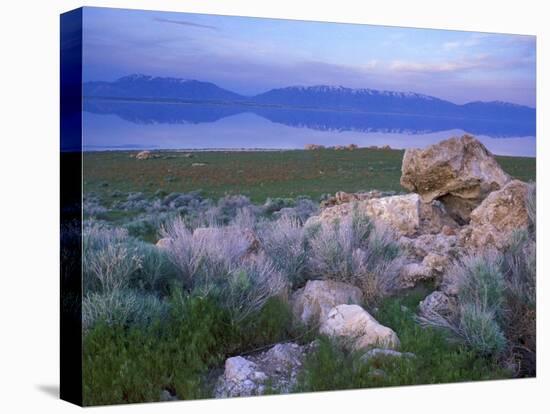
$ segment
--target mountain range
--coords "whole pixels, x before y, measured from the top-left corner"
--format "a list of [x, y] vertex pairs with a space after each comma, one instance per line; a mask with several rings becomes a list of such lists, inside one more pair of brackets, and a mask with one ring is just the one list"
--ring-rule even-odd
[[372, 89], [354, 89], [341, 86], [293, 86], [275, 89], [253, 96], [245, 96], [222, 88], [209, 82], [166, 77], [157, 77], [136, 74], [123, 77], [113, 82], [95, 81], [83, 83], [83, 93], [85, 98], [100, 98], [109, 100], [202, 103], [290, 109], [359, 112], [383, 114], [399, 114], [471, 119], [527, 123], [535, 124], [536, 110], [531, 107], [499, 101], [485, 102], [477, 101], [460, 105], [431, 96], [412, 92], [383, 91]]

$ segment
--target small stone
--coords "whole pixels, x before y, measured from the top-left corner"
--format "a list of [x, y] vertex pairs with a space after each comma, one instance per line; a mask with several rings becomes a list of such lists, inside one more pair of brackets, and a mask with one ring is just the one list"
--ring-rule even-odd
[[349, 342], [351, 348], [357, 350], [375, 346], [387, 348], [397, 348], [399, 345], [399, 339], [393, 330], [382, 325], [365, 310], [361, 307], [357, 305], [340, 305], [333, 308], [329, 313], [327, 318], [321, 325], [320, 332], [327, 335], [343, 339]]

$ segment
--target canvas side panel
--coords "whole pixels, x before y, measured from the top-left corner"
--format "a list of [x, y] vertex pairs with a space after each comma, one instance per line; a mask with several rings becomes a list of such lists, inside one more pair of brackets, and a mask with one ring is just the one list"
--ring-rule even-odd
[[82, 405], [82, 320], [81, 316], [82, 302], [82, 165], [82, 9], [77, 9], [61, 15], [60, 24], [60, 147], [60, 221], [61, 225], [60, 234], [61, 269], [60, 304], [60, 398], [78, 405]]

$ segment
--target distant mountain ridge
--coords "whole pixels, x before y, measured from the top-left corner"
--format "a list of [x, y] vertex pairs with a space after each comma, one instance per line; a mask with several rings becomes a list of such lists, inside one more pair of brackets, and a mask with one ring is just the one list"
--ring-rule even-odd
[[443, 117], [496, 120], [504, 119], [508, 122], [536, 122], [536, 109], [529, 107], [500, 101], [486, 102], [477, 101], [460, 105], [432, 96], [411, 92], [384, 91], [372, 89], [354, 89], [341, 86], [318, 85], [314, 86], [293, 86], [275, 89], [253, 96], [245, 96], [222, 88], [210, 82], [135, 74], [123, 77], [113, 82], [94, 81], [84, 83], [83, 88], [83, 96], [108, 99], [121, 99], [151, 101], [202, 102], [305, 109], [366, 112], [371, 113], [417, 115]]

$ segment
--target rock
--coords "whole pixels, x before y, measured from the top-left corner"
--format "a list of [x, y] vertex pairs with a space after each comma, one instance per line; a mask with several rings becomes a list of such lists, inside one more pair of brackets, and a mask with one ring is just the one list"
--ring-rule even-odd
[[160, 249], [164, 249], [168, 248], [171, 244], [172, 243], [172, 239], [170, 238], [160, 238], [155, 245]]
[[419, 232], [422, 234], [436, 234], [442, 232], [444, 228], [449, 229], [458, 229], [458, 224], [447, 211], [444, 205], [439, 200], [434, 200], [428, 203], [422, 202], [419, 203], [419, 213], [420, 219]]
[[141, 151], [134, 157], [139, 160], [144, 160], [154, 158], [153, 154], [149, 151]]
[[415, 287], [420, 282], [430, 280], [440, 279], [450, 262], [449, 257], [435, 253], [430, 252], [423, 258], [422, 262], [414, 262], [405, 264], [401, 269], [399, 277], [399, 287], [403, 289]]
[[292, 309], [296, 319], [306, 324], [316, 323], [320, 323], [324, 321], [331, 309], [338, 305], [345, 304], [360, 304], [363, 299], [363, 295], [360, 289], [354, 286], [341, 282], [326, 280], [311, 280], [306, 283], [304, 288], [298, 290], [292, 295], [291, 302]]
[[319, 216], [309, 217], [307, 225], [318, 223], [325, 223], [329, 224], [350, 214], [356, 209], [358, 213], [364, 213], [372, 219], [380, 221], [388, 226], [398, 233], [411, 236], [416, 234], [420, 227], [420, 214], [419, 209], [420, 199], [417, 194], [409, 194], [369, 199], [341, 204], [326, 208], [322, 210]]
[[240, 356], [236, 356], [227, 359], [225, 363], [225, 368], [223, 376], [218, 380], [218, 384], [216, 388], [215, 394], [217, 398], [222, 397], [247, 396], [260, 394], [263, 389], [262, 384], [267, 376], [261, 371], [257, 371], [257, 365], [253, 362]]
[[368, 192], [348, 193], [341, 191], [338, 192], [333, 196], [321, 202], [320, 205], [323, 208], [344, 204], [356, 201], [369, 200], [369, 199], [382, 197], [385, 194], [377, 190], [373, 190]]
[[261, 353], [245, 357], [239, 356], [226, 359], [224, 373], [218, 380], [215, 391], [216, 398], [241, 396], [260, 395], [264, 393], [267, 383], [273, 389], [280, 393], [287, 393], [291, 391], [296, 383], [298, 374], [302, 366], [306, 353], [311, 351], [312, 344], [302, 346], [295, 343], [280, 343]]
[[420, 227], [420, 197], [416, 194], [410, 194], [406, 195], [401, 195], [371, 199], [366, 202], [366, 214], [373, 219], [382, 221], [398, 232], [405, 235], [412, 235], [417, 233]]
[[428, 254], [433, 253], [449, 258], [451, 258], [455, 256], [458, 249], [458, 236], [441, 234], [424, 234], [415, 238], [401, 237], [398, 242], [404, 251], [409, 255], [423, 260]]
[[402, 266], [399, 276], [399, 287], [402, 289], [411, 288], [415, 286], [419, 282], [431, 279], [433, 276], [431, 269], [421, 263], [410, 263]]
[[165, 389], [161, 391], [159, 399], [161, 401], [176, 401], [178, 400], [177, 396], [172, 394], [171, 392]]
[[228, 358], [225, 363], [225, 371], [224, 373], [226, 380], [233, 381], [243, 381], [254, 376], [256, 366], [253, 362], [246, 359], [240, 356], [235, 356], [237, 357]]
[[422, 265], [427, 267], [430, 271], [433, 276], [442, 275], [450, 262], [450, 260], [448, 256], [430, 252], [423, 258]]
[[423, 300], [419, 304], [419, 312], [420, 316], [427, 317], [431, 315], [436, 314], [443, 316], [448, 316], [452, 315], [455, 311], [456, 307], [456, 301], [444, 293], [440, 291], [434, 291]]
[[408, 190], [418, 193], [424, 202], [429, 202], [438, 199], [444, 204], [449, 214], [461, 224], [469, 221], [470, 212], [481, 203], [488, 194], [503, 187], [511, 179], [497, 163], [493, 155], [477, 140], [473, 136], [465, 135], [459, 138], [451, 138], [423, 149], [407, 149], [404, 156], [402, 166], [401, 185]]
[[490, 194], [477, 208], [472, 211], [470, 224], [460, 232], [460, 236], [461, 242], [467, 249], [472, 250], [491, 248], [501, 249], [507, 246], [510, 238], [513, 231], [527, 228], [529, 222], [526, 202], [530, 185], [518, 180], [513, 180], [507, 184], [501, 189]]
[[305, 150], [316, 150], [323, 149], [326, 148], [322, 145], [316, 144], [306, 144], [304, 147]]
[[275, 365], [275, 371], [279, 372], [283, 372], [293, 367], [298, 367], [302, 365], [303, 353], [301, 347], [294, 343], [286, 343], [282, 344], [277, 344], [274, 346], [263, 355], [263, 358], [271, 362]]
[[356, 207], [358, 212], [363, 212], [373, 219], [382, 221], [401, 234], [412, 236], [421, 233], [440, 233], [444, 226], [450, 228], [458, 228], [458, 224], [448, 215], [443, 205], [438, 201], [423, 203], [417, 194], [398, 195], [386, 196], [377, 190], [364, 193], [355, 193], [337, 192], [334, 197], [329, 198], [321, 203], [322, 210], [318, 220], [322, 222], [330, 222], [350, 214]]
[[321, 325], [320, 332], [329, 336], [339, 338], [344, 340], [345, 344], [356, 350], [367, 348], [373, 346], [385, 348], [397, 348], [400, 343], [396, 333], [391, 329], [380, 324], [365, 310], [361, 306], [355, 305], [338, 305], [331, 310], [326, 319]]
[[413, 353], [407, 352], [401, 352], [389, 349], [373, 348], [365, 353], [365, 354], [360, 357], [361, 361], [366, 363], [370, 360], [381, 358], [414, 358], [417, 356]]
[[447, 225], [444, 225], [441, 230], [441, 233], [446, 236], [452, 236], [457, 235], [457, 230], [454, 228]]

